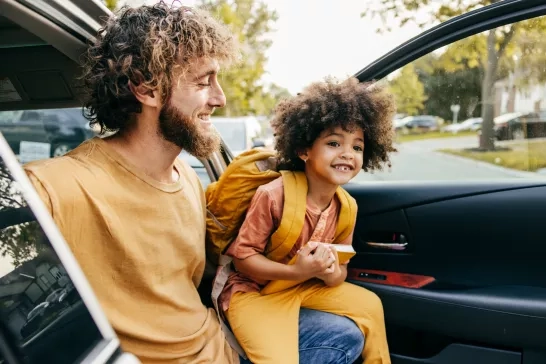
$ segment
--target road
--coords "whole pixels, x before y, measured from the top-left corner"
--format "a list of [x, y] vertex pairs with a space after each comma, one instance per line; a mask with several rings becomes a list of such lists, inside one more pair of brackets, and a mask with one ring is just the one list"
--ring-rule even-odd
[[453, 138], [436, 139], [408, 142], [396, 145], [398, 152], [391, 157], [392, 168], [379, 172], [362, 172], [351, 182], [381, 181], [414, 180], [483, 180], [517, 178], [526, 178], [541, 177], [533, 173], [516, 171], [481, 162], [437, 152], [436, 150], [445, 148], [452, 149], [459, 149], [477, 146], [477, 137], [457, 137]]

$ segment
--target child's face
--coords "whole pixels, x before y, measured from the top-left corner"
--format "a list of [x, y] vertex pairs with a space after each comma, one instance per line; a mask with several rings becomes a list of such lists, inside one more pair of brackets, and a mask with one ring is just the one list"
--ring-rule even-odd
[[362, 129], [358, 128], [351, 132], [347, 132], [340, 127], [337, 127], [323, 132], [310, 148], [300, 157], [306, 161], [306, 174], [310, 177], [318, 178], [329, 184], [336, 185], [342, 185], [348, 182], [360, 172], [363, 164], [364, 140], [364, 133]]

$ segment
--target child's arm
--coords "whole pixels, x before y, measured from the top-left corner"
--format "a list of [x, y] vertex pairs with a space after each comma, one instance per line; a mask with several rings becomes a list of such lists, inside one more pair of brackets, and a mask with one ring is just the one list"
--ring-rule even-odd
[[262, 280], [299, 280], [298, 273], [294, 268], [294, 265], [287, 265], [275, 262], [267, 258], [261, 254], [256, 254], [244, 259], [240, 259], [234, 258], [233, 260], [236, 270], [255, 279]]
[[237, 270], [256, 279], [265, 280], [306, 280], [314, 277], [323, 272], [333, 263], [333, 259], [330, 253], [330, 249], [320, 244], [311, 241], [298, 252], [298, 257], [295, 264], [289, 265], [275, 262], [260, 254], [253, 255], [245, 259], [240, 259], [234, 258], [233, 262]]
[[259, 281], [275, 280], [280, 279], [297, 280], [299, 276], [294, 267], [290, 267], [286, 265], [271, 261], [263, 255], [270, 237], [276, 227], [277, 221], [282, 212], [278, 210], [278, 206], [283, 205], [278, 202], [278, 196], [273, 191], [260, 187], [257, 190], [250, 203], [247, 213], [236, 238], [226, 251], [226, 255], [232, 257], [234, 266], [238, 271]]

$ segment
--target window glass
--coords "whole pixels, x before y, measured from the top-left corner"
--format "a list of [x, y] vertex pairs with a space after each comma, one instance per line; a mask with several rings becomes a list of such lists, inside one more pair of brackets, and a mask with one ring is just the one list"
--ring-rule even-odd
[[378, 180], [458, 180], [528, 178], [546, 178], [546, 36], [546, 17], [542, 16], [501, 27], [465, 38], [428, 54], [410, 63], [383, 79], [395, 96], [397, 108], [393, 131], [396, 136], [396, 146], [399, 151], [392, 156], [392, 168], [373, 173], [362, 173], [352, 181], [359, 182]]
[[202, 184], [203, 188], [205, 188], [212, 182], [209, 175], [203, 164], [200, 160], [184, 151], [178, 157], [183, 160], [191, 166], [197, 174]]
[[77, 108], [33, 110], [21, 110], [0, 112], [0, 131], [20, 161], [22, 163], [64, 155], [84, 141], [98, 134], [96, 130], [90, 129], [88, 121], [82, 116], [82, 108]]
[[230, 150], [237, 153], [243, 151], [247, 149], [247, 139], [246, 126], [244, 121], [224, 121], [220, 122], [213, 122], [216, 128]]
[[46, 236], [20, 191], [0, 157], [0, 315], [2, 328], [6, 333], [21, 363], [37, 363], [46, 361], [52, 363], [73, 363], [91, 350], [102, 338], [96, 325]]

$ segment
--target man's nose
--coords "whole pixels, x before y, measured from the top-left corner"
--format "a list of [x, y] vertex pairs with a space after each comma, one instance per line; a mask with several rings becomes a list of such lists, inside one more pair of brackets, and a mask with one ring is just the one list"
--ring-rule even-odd
[[210, 96], [209, 102], [210, 106], [218, 108], [224, 107], [226, 104], [226, 98], [224, 93], [223, 90], [219, 84], [218, 86], [214, 88], [213, 92]]

